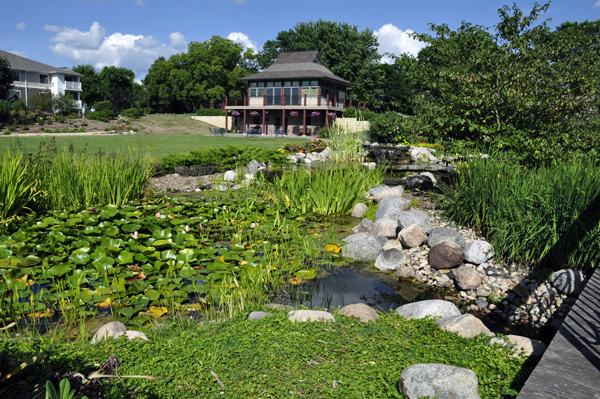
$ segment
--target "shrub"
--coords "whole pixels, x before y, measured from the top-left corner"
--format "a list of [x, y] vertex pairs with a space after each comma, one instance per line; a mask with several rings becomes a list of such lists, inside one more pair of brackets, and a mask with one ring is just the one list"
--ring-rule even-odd
[[142, 109], [135, 108], [132, 108], [122, 111], [122, 116], [135, 119], [139, 118], [144, 115], [144, 113]]
[[87, 118], [91, 120], [96, 120], [104, 122], [108, 122], [110, 120], [114, 119], [115, 115], [113, 111], [111, 110], [102, 110], [104, 111], [100, 111], [88, 112], [86, 115]]
[[12, 104], [12, 110], [16, 112], [22, 111], [26, 111], [27, 108], [25, 102], [21, 99], [19, 99], [19, 100]]
[[0, 101], [0, 121], [6, 121], [9, 119], [10, 115], [11, 108], [10, 104], [6, 101]]
[[315, 139], [307, 143], [305, 146], [308, 152], [321, 152], [327, 148], [328, 148], [329, 144], [329, 143], [323, 140]]
[[391, 111], [380, 115], [372, 121], [371, 120], [369, 131], [369, 139], [374, 142], [385, 143], [389, 143], [398, 142], [398, 136], [403, 136], [403, 131], [402, 127], [405, 120], [405, 117], [400, 114]]
[[110, 101], [100, 101], [95, 104], [93, 108], [95, 109], [95, 112], [101, 112], [107, 110], [115, 112], [113, 110], [113, 109], [112, 105]]
[[368, 110], [365, 112], [361, 110], [358, 110], [354, 107], [348, 107], [343, 111], [342, 117], [347, 118], [357, 118], [358, 120], [362, 120], [371, 122], [375, 120], [380, 114], [373, 111]]
[[325, 127], [319, 130], [318, 129], [317, 136], [320, 138], [326, 139], [330, 139], [332, 134], [332, 129], [333, 131], [334, 127]]
[[199, 116], [225, 116], [226, 114], [225, 110], [217, 109], [210, 109], [205, 108], [197, 110], [196, 114]]

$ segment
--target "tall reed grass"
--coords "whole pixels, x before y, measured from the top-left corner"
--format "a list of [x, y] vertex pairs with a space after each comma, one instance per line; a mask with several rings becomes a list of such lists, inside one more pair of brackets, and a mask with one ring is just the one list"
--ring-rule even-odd
[[559, 268], [564, 266], [583, 269], [595, 267], [600, 260], [600, 168], [591, 161], [575, 160], [558, 165], [532, 169], [495, 159], [474, 159], [460, 165], [454, 183], [444, 195], [443, 205], [448, 215], [465, 224], [478, 227], [491, 238], [497, 252], [510, 261], [533, 262], [545, 267]]
[[0, 227], [6, 225], [34, 199], [41, 193], [37, 190], [38, 182], [30, 178], [31, 168], [31, 164], [23, 155], [20, 151], [11, 153], [8, 149], [5, 149], [0, 162]]
[[331, 150], [330, 159], [336, 162], [361, 161], [365, 159], [366, 153], [363, 144], [367, 137], [365, 131], [354, 131], [346, 127], [335, 124], [330, 129], [329, 134], [330, 144], [329, 146]]

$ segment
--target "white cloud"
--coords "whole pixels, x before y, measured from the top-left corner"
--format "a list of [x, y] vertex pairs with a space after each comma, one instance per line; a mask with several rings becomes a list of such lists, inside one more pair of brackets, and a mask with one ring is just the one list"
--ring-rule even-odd
[[21, 22], [16, 24], [16, 29], [19, 30], [25, 30], [26, 26], [27, 25], [23, 22]]
[[147, 6], [148, 4], [149, 3], [145, 0], [135, 0], [135, 3], [140, 6]]
[[600, 0], [597, 0], [593, 7], [596, 8], [600, 7]]
[[60, 32], [64, 29], [58, 26], [50, 25], [45, 25], [43, 29], [47, 31], [54, 32]]
[[[409, 53], [416, 56], [419, 50], [426, 46], [424, 43], [414, 39], [409, 35], [415, 32], [409, 29], [403, 31], [392, 24], [386, 24], [373, 33], [379, 38], [379, 53], [392, 53], [390, 54], [400, 55], [404, 53]], [[382, 62], [391, 64], [392, 60], [390, 57], [384, 56]]]
[[244, 47], [244, 49], [250, 48], [256, 51], [258, 47], [256, 42], [251, 40], [249, 37], [241, 32], [233, 32], [228, 35], [227, 39], [229, 39], [235, 42], [242, 44]]
[[7, 51], [10, 53], [23, 57], [28, 58], [27, 53], [24, 51], [15, 50], [13, 51]]
[[170, 44], [166, 44], [151, 36], [117, 33], [107, 36], [105, 30], [98, 22], [94, 22], [89, 31], [83, 32], [72, 28], [68, 28], [46, 27], [46, 29], [58, 33], [49, 40], [56, 44], [51, 47], [53, 53], [69, 60], [75, 65], [84, 63], [91, 64], [98, 69], [108, 66], [126, 67], [134, 71], [138, 79], [144, 76], [152, 63], [160, 56], [168, 57], [183, 50], [187, 47], [187, 43], [183, 35], [179, 32], [174, 32], [169, 35]]

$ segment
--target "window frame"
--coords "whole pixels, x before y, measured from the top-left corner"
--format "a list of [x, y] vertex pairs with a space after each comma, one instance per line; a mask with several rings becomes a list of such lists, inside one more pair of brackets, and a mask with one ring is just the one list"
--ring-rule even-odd
[[[42, 84], [49, 84], [49, 75], [47, 74], [39, 74], [39, 83]], [[45, 77], [45, 79], [42, 78]]]

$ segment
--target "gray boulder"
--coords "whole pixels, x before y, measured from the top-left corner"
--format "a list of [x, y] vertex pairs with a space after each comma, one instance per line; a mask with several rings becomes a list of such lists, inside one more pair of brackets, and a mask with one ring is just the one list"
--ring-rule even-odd
[[217, 190], [221, 192], [225, 192], [229, 190], [230, 182], [228, 181], [224, 181], [226, 182], [221, 182], [217, 188]]
[[405, 265], [401, 265], [396, 271], [396, 276], [401, 279], [409, 279], [414, 277], [415, 276], [415, 272], [412, 268]]
[[403, 248], [402, 243], [398, 240], [392, 239], [390, 240], [389, 240], [384, 244], [383, 249], [385, 251], [394, 248], [399, 250], [400, 252]]
[[513, 353], [513, 356], [518, 356], [523, 350], [523, 354], [528, 357], [532, 355], [537, 356], [542, 355], [545, 351], [547, 347], [543, 342], [525, 337], [521, 336], [513, 335], [509, 335], [505, 338], [494, 338], [489, 341], [489, 344], [499, 344], [505, 346], [513, 346], [515, 349], [515, 353]]
[[330, 313], [325, 311], [311, 310], [296, 310], [288, 313], [288, 321], [307, 322], [323, 321], [327, 322], [330, 321], [335, 322], [334, 316]]
[[366, 213], [368, 209], [367, 205], [363, 203], [359, 203], [354, 206], [354, 207], [352, 211], [351, 216], [355, 218], [362, 218]]
[[352, 316], [358, 318], [362, 322], [375, 321], [378, 317], [378, 315], [373, 308], [363, 303], [358, 303], [356, 304], [348, 305], [340, 309], [338, 313], [346, 316]]
[[401, 196], [405, 193], [401, 185], [396, 187], [389, 187], [382, 190], [377, 191], [373, 196], [373, 200], [378, 203], [385, 198], [393, 196]]
[[248, 169], [250, 174], [254, 175], [255, 174], [260, 170], [262, 169], [262, 168], [259, 162], [255, 160], [252, 160], [248, 165]]
[[437, 160], [435, 156], [433, 156], [428, 148], [416, 147], [411, 150], [411, 161], [414, 162], [434, 162]]
[[458, 288], [465, 291], [469, 291], [477, 289], [481, 284], [481, 277], [479, 273], [471, 266], [463, 264], [455, 270], [453, 272], [455, 279], [456, 284]]
[[428, 316], [435, 317], [457, 316], [461, 314], [459, 310], [454, 303], [448, 301], [433, 299], [435, 300], [427, 300], [411, 303], [401, 306], [396, 309], [396, 312], [407, 319], [420, 319]]
[[379, 219], [375, 221], [371, 234], [378, 236], [382, 236], [388, 238], [397, 238], [397, 231], [398, 225], [397, 220], [393, 219]]
[[434, 183], [430, 179], [428, 176], [418, 175], [410, 175], [400, 179], [400, 184], [406, 188], [413, 189], [417, 188], [423, 190], [429, 189], [434, 187]]
[[352, 231], [356, 233], [371, 233], [373, 228], [374, 224], [370, 219], [364, 218], [363, 218], [360, 224], [351, 229], [353, 230]]
[[250, 313], [247, 320], [251, 321], [258, 320], [271, 315], [270, 313], [261, 311], [254, 311]]
[[431, 247], [428, 256], [428, 262], [431, 267], [435, 269], [449, 269], [454, 268], [460, 265], [464, 258], [464, 253], [461, 247], [452, 242], [443, 241]]
[[428, 237], [427, 243], [431, 248], [435, 245], [445, 241], [452, 242], [458, 245], [462, 248], [465, 248], [466, 244], [465, 240], [462, 235], [455, 230], [451, 229], [438, 227], [433, 229], [430, 233]]
[[113, 339], [118, 339], [119, 337], [124, 335], [127, 336], [128, 340], [133, 340], [137, 338], [148, 341], [149, 340], [145, 334], [141, 332], [137, 331], [136, 331], [126, 330], [128, 331], [124, 331], [116, 333], [113, 337]]
[[398, 238], [405, 247], [412, 248], [420, 245], [426, 241], [427, 237], [419, 225], [415, 224], [409, 226], [402, 229], [398, 234]]
[[113, 337], [115, 334], [129, 330], [123, 323], [117, 321], [113, 321], [108, 323], [104, 325], [96, 332], [91, 341], [92, 344], [94, 344], [109, 337]]
[[408, 210], [410, 206], [410, 200], [400, 196], [392, 196], [382, 199], [379, 203], [380, 208], [382, 206], [387, 202], [391, 200], [393, 200], [400, 203], [401, 206], [403, 210], [404, 211]]
[[416, 224], [422, 229], [425, 234], [429, 234], [433, 229], [433, 227], [429, 216], [422, 211], [418, 210], [411, 210], [403, 213], [399, 216], [398, 220], [400, 229], [403, 229], [414, 224]]
[[381, 191], [386, 189], [389, 188], [387, 185], [380, 185], [370, 188], [366, 195], [368, 198], [372, 198], [378, 193]]
[[224, 173], [223, 178], [225, 181], [229, 181], [232, 182], [236, 180], [237, 174], [236, 172], [232, 170], [229, 170]]
[[404, 369], [401, 375], [398, 385], [398, 389], [405, 399], [418, 399], [424, 397], [429, 397], [439, 399], [480, 399], [478, 388], [478, 380], [476, 374], [472, 370], [440, 364], [416, 364]]
[[478, 265], [484, 263], [494, 255], [494, 251], [492, 247], [488, 242], [480, 240], [475, 240], [465, 246], [464, 250], [465, 256], [465, 261], [473, 264]]
[[495, 335], [483, 324], [483, 322], [473, 315], [467, 313], [459, 316], [448, 316], [435, 321], [444, 331], [455, 332], [459, 335], [465, 338], [472, 338], [481, 334], [491, 336]]
[[437, 181], [434, 176], [431, 172], [423, 172], [418, 175], [424, 176], [428, 178], [435, 184], [437, 183]]
[[375, 215], [375, 221], [382, 219], [387, 219], [398, 220], [399, 216], [403, 213], [403, 207], [401, 201], [397, 199], [392, 199], [387, 201], [382, 205], [380, 205]]
[[570, 269], [563, 269], [554, 273], [551, 278], [551, 283], [558, 291], [567, 295], [576, 295], [580, 293], [584, 286], [585, 279], [585, 275], [581, 271]]
[[367, 233], [358, 233], [345, 238], [344, 240], [347, 244], [342, 247], [342, 256], [346, 258], [351, 258], [357, 260], [375, 260], [383, 250], [383, 245], [378, 238]]
[[405, 264], [407, 258], [406, 255], [397, 249], [391, 249], [384, 251], [376, 258], [375, 264], [375, 268], [382, 271], [396, 270], [401, 266]]

